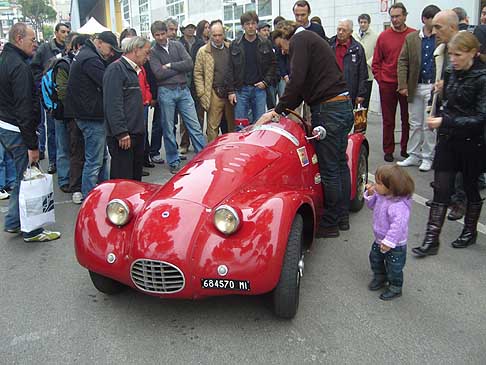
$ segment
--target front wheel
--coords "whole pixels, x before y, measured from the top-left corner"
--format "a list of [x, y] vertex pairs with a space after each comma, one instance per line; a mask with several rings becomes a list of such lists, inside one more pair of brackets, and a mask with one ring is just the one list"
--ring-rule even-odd
[[88, 271], [92, 282], [96, 289], [103, 293], [111, 295], [121, 293], [126, 287], [122, 284], [114, 280], [101, 275], [91, 271]]
[[350, 211], [356, 212], [361, 210], [364, 204], [364, 196], [365, 186], [368, 181], [368, 161], [367, 156], [368, 156], [366, 148], [362, 144], [358, 158], [357, 174], [356, 179], [356, 189], [354, 199], [350, 203]]
[[303, 255], [302, 251], [303, 241], [303, 219], [301, 215], [297, 214], [293, 222], [289, 236], [279, 281], [272, 294], [273, 304], [273, 310], [276, 316], [283, 318], [290, 319], [296, 315], [299, 303], [300, 281], [303, 271]]

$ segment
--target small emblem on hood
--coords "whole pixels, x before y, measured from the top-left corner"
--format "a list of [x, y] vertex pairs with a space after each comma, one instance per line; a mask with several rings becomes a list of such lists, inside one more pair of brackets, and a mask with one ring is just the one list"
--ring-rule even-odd
[[171, 214], [167, 211], [164, 211], [162, 214], [162, 218], [168, 218], [170, 215]]

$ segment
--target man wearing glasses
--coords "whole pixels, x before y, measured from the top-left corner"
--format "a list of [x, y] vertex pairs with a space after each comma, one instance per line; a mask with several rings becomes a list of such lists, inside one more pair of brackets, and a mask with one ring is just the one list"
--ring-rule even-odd
[[253, 10], [242, 15], [240, 19], [241, 24], [244, 30], [243, 36], [233, 41], [230, 47], [230, 52], [231, 60], [225, 83], [228, 94], [228, 99], [232, 105], [235, 105], [235, 119], [247, 119], [250, 108], [252, 112], [252, 123], [259, 119], [264, 113], [266, 109], [266, 88], [274, 81], [276, 74], [276, 61], [271, 42], [257, 35], [257, 25], [259, 20], [257, 15]]

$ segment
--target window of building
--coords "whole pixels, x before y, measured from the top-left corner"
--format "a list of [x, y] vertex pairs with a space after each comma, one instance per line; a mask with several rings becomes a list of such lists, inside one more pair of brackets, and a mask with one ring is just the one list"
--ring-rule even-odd
[[130, 1], [128, 0], [122, 0], [121, 2], [122, 8], [122, 12], [124, 22], [125, 21], [129, 23], [127, 24], [131, 24], [130, 17]]
[[150, 11], [149, 0], [139, 0], [139, 8], [140, 30], [141, 36], [143, 36], [148, 37], [150, 33]]
[[169, 16], [177, 20], [180, 25], [185, 21], [185, 8], [186, 10], [185, 0], [166, 0], [166, 5]]
[[244, 12], [253, 11], [257, 12], [260, 21], [271, 20], [272, 12], [272, 0], [251, 0], [243, 4], [242, 4], [233, 0], [224, 0], [223, 20], [226, 31], [226, 35], [228, 39], [234, 39], [241, 35], [243, 31], [240, 21], [240, 17]]

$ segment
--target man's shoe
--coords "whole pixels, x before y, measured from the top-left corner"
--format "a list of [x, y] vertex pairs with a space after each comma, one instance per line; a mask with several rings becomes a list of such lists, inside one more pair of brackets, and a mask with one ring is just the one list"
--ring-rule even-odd
[[150, 173], [147, 171], [143, 170], [142, 173], [142, 177], [150, 176]]
[[387, 301], [397, 298], [402, 296], [402, 292], [394, 292], [388, 289], [389, 290], [387, 290], [381, 294], [379, 298], [382, 300]]
[[388, 153], [384, 155], [384, 160], [387, 162], [393, 162], [394, 160], [393, 154], [389, 153]]
[[427, 207], [431, 207], [432, 205], [433, 200], [431, 199], [430, 199], [426, 201], [425, 204]]
[[60, 190], [65, 193], [71, 193], [71, 190], [68, 184], [66, 184], [61, 186], [60, 185]]
[[317, 231], [316, 233], [316, 237], [319, 238], [332, 238], [339, 237], [340, 233], [339, 232], [338, 226], [326, 227], [322, 227], [320, 226]]
[[419, 165], [419, 170], [423, 172], [426, 172], [431, 170], [432, 166], [432, 161], [427, 160], [423, 160], [420, 166]]
[[169, 166], [170, 173], [175, 174], [176, 174], [180, 171], [181, 167], [180, 164], [176, 164], [178, 165], [173, 165]]
[[74, 192], [72, 196], [72, 200], [74, 204], [80, 204], [82, 203], [84, 198], [81, 192]]
[[151, 156], [151, 161], [156, 164], [164, 164], [165, 162], [165, 160], [159, 156], [153, 156], [152, 158]]
[[47, 170], [47, 173], [50, 174], [55, 174], [57, 171], [56, 165], [54, 164], [50, 164]]
[[420, 159], [414, 156], [409, 156], [409, 157], [402, 161], [397, 162], [397, 165], [402, 167], [415, 166], [421, 166]]
[[143, 165], [143, 167], [148, 168], [154, 168], [155, 166], [155, 164], [150, 161], [145, 161]]
[[44, 151], [40, 151], [39, 154], [39, 160], [44, 160], [45, 158], [45, 153]]
[[339, 219], [338, 226], [339, 230], [342, 231], [346, 231], [350, 230], [349, 218], [347, 217], [348, 218], [344, 218], [340, 220]]
[[379, 277], [381, 278], [374, 277], [370, 283], [368, 285], [368, 289], [371, 291], [376, 291], [386, 286], [386, 281], [385, 277]]
[[61, 233], [55, 231], [43, 230], [42, 232], [35, 236], [27, 238], [23, 238], [25, 242], [43, 242], [52, 241], [57, 239], [61, 237]]
[[15, 234], [19, 233], [21, 232], [21, 228], [20, 227], [16, 227], [14, 228], [4, 228], [4, 231], [8, 233]]
[[189, 153], [188, 152], [188, 147], [182, 147], [179, 149], [179, 153], [184, 155], [185, 154]]
[[466, 208], [464, 204], [460, 203], [456, 203], [452, 206], [451, 210], [447, 216], [447, 219], [453, 221], [458, 220], [464, 217], [466, 210]]
[[180, 154], [179, 157], [180, 160], [185, 160], [183, 161], [187, 160], [187, 156], [185, 155]]
[[2, 189], [0, 191], [0, 200], [4, 200], [9, 199], [10, 195], [6, 190]]
[[409, 154], [405, 151], [401, 151], [401, 157], [406, 158], [410, 157], [409, 156]]

